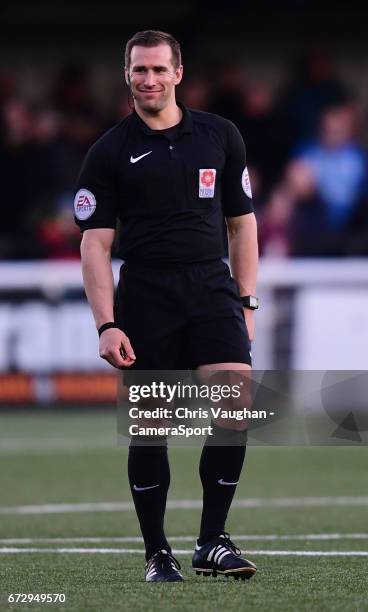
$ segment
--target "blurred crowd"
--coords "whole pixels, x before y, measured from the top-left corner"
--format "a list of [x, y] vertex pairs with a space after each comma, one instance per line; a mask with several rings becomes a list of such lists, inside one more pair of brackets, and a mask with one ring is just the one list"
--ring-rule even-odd
[[[241, 64], [227, 63], [203, 74], [192, 71], [180, 87], [178, 98], [190, 107], [217, 113], [234, 121], [244, 138], [259, 229], [261, 255], [274, 257], [297, 256], [368, 256], [368, 182], [366, 141], [368, 130], [356, 96], [336, 75], [333, 62], [326, 52], [317, 51], [298, 61], [283, 84], [276, 88], [265, 79], [249, 78]], [[21, 94], [16, 72], [0, 72], [0, 100], [1, 120], [0, 145], [2, 216], [0, 231], [0, 260], [79, 258], [80, 233], [73, 220], [73, 196], [74, 186], [84, 155], [90, 146], [102, 133], [129, 113], [131, 109], [127, 88], [122, 84], [106, 105], [93, 94], [90, 72], [80, 66], [64, 66], [47, 89], [35, 100]]]

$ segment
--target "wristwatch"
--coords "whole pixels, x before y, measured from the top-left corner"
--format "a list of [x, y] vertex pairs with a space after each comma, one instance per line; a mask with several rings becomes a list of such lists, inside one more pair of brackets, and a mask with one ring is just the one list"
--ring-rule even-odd
[[259, 298], [255, 296], [251, 295], [246, 295], [248, 296], [242, 296], [240, 297], [243, 307], [248, 309], [255, 310], [259, 308]]

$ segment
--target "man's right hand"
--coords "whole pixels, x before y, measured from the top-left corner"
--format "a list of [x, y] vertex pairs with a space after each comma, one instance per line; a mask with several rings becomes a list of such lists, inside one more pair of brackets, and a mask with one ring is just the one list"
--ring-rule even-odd
[[135, 362], [136, 358], [128, 337], [124, 332], [117, 328], [106, 329], [101, 335], [99, 343], [99, 356], [107, 361], [116, 368], [129, 367]]

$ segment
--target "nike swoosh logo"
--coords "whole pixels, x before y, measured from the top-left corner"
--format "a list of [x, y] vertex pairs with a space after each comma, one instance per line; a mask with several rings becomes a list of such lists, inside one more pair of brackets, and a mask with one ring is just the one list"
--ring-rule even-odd
[[230, 482], [224, 481], [222, 478], [218, 480], [218, 484], [223, 485], [237, 485], [239, 481], [235, 482]]
[[144, 154], [143, 154], [140, 156], [134, 158], [132, 155], [130, 158], [130, 162], [134, 164], [143, 158], [153, 152], [152, 151], [152, 150], [148, 152]]
[[133, 487], [134, 490], [137, 491], [143, 491], [159, 487], [161, 485], [159, 484], [158, 484], [146, 487], [138, 487], [138, 486], [134, 484]]

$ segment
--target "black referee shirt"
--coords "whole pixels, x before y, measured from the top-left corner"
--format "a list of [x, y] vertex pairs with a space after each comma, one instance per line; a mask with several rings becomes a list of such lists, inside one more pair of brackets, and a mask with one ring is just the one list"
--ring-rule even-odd
[[221, 258], [224, 254], [223, 231], [223, 218], [247, 214], [253, 211], [248, 173], [246, 169], [245, 148], [241, 135], [233, 123], [217, 115], [187, 109], [181, 105], [183, 113], [182, 122], [167, 130], [152, 130], [143, 122], [135, 111], [105, 134], [91, 147], [84, 161], [78, 181], [75, 199], [75, 219], [82, 231], [95, 228], [115, 228], [118, 218], [120, 223], [119, 257], [127, 261], [138, 261], [150, 263], [195, 263]]

